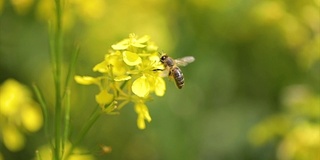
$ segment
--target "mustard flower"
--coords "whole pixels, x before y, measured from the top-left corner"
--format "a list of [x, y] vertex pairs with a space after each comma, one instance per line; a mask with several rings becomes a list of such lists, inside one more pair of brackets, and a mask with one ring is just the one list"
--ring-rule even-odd
[[145, 129], [145, 121], [149, 122], [152, 120], [145, 102], [151, 99], [151, 95], [161, 96], [165, 95], [166, 85], [159, 71], [164, 69], [163, 65], [160, 61], [159, 55], [157, 50], [158, 48], [154, 43], [150, 41], [150, 36], [147, 35], [140, 38], [134, 34], [130, 34], [129, 37], [111, 46], [112, 50], [110, 53], [106, 54], [104, 60], [93, 67], [93, 71], [101, 73], [101, 76], [97, 77], [83, 76], [75, 76], [76, 83], [87, 85], [93, 84], [99, 87], [100, 91], [96, 96], [96, 101], [105, 113], [110, 114], [118, 113], [119, 110], [127, 104], [131, 102], [135, 104], [135, 110], [138, 116], [137, 121], [137, 125], [139, 129]]
[[39, 105], [33, 100], [30, 91], [24, 86], [18, 82], [12, 79], [7, 79], [0, 87], [0, 134], [2, 141], [8, 150], [13, 151], [18, 151], [23, 148], [25, 143], [25, 139], [24, 135], [22, 131], [34, 132], [38, 131], [41, 127], [43, 122], [43, 119]]
[[249, 140], [253, 145], [258, 147], [276, 139], [278, 142], [276, 149], [277, 155], [277, 159], [281, 160], [296, 159], [319, 159], [320, 151], [320, 131], [319, 100], [320, 96], [303, 85], [298, 85], [294, 86], [291, 86], [286, 89], [283, 96], [284, 111], [268, 117], [253, 127], [249, 133]]

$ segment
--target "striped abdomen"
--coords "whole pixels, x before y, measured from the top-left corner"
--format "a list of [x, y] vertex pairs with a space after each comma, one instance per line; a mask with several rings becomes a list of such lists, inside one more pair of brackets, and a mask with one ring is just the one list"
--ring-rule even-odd
[[179, 67], [175, 67], [177, 66], [173, 67], [172, 68], [170, 72], [170, 75], [173, 77], [178, 88], [181, 89], [184, 85], [184, 77], [182, 72]]

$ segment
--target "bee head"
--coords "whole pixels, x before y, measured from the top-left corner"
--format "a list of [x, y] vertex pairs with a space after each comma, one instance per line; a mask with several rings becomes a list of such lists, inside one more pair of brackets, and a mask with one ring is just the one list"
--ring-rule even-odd
[[161, 56], [160, 59], [161, 62], [164, 63], [168, 57], [165, 53], [164, 55]]

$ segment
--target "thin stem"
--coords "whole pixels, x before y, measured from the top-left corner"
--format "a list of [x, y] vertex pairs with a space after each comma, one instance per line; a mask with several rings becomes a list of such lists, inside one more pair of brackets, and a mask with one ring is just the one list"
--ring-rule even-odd
[[69, 90], [69, 86], [71, 79], [71, 78], [73, 74], [75, 66], [79, 53], [80, 49], [79, 45], [77, 45], [75, 50], [74, 51], [72, 55], [71, 63], [70, 63], [66, 78], [64, 86], [65, 90], [62, 96], [62, 98], [63, 100], [66, 95], [67, 93], [68, 88]]
[[61, 86], [61, 66], [62, 68], [61, 61], [61, 57], [63, 50], [63, 45], [62, 47], [63, 42], [62, 29], [62, 8], [61, 1], [59, 0], [55, 0], [56, 12], [56, 23], [54, 35], [54, 59], [55, 57], [54, 66], [54, 74], [55, 80], [54, 78], [55, 84], [55, 115], [54, 120], [55, 118], [55, 125], [54, 134], [55, 140], [54, 159], [58, 160], [62, 157], [61, 146], [62, 138], [61, 133], [62, 135], [61, 128], [62, 107]]
[[76, 146], [79, 145], [81, 141], [82, 141], [84, 137], [91, 128], [93, 125], [95, 123], [102, 113], [99, 107], [96, 107], [95, 111], [92, 113], [89, 119], [82, 129], [81, 129], [80, 133], [75, 141], [74, 145], [72, 146]]
[[63, 142], [62, 145], [62, 153], [64, 153], [65, 146], [64, 143], [65, 142], [67, 141], [69, 135], [70, 121], [70, 109], [71, 107], [70, 102], [71, 104], [70, 97], [70, 90], [67, 90], [66, 93], [66, 108], [64, 116], [64, 132], [62, 142]]
[[49, 130], [48, 112], [48, 108], [45, 101], [42, 93], [38, 87], [34, 84], [33, 85], [32, 84], [33, 88], [33, 89], [39, 102], [43, 113], [44, 119], [44, 125], [45, 129], [44, 127], [45, 136], [49, 141], [52, 148], [53, 148], [53, 145], [49, 139], [50, 139]]
[[90, 116], [88, 121], [86, 121], [77, 137], [75, 141], [72, 145], [70, 150], [66, 153], [66, 155], [64, 159], [67, 160], [68, 158], [71, 154], [75, 148], [75, 147], [79, 145], [85, 136], [92, 127], [93, 125], [98, 119], [101, 115], [102, 113], [99, 107], [96, 107], [96, 109], [94, 111]]

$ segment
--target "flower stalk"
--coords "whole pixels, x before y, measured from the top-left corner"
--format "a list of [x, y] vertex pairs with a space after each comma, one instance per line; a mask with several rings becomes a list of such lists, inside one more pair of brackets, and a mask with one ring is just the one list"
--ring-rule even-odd
[[76, 138], [74, 142], [74, 143], [71, 144], [71, 148], [66, 152], [64, 158], [62, 159], [68, 160], [68, 159], [72, 153], [75, 148], [81, 143], [85, 136], [92, 127], [94, 123], [98, 120], [102, 113], [101, 110], [98, 109], [98, 106], [90, 116], [88, 120], [83, 123], [85, 123]]
[[61, 148], [63, 144], [62, 139], [62, 120], [61, 122], [62, 114], [62, 110], [61, 81], [61, 71], [62, 65], [61, 65], [63, 50], [63, 45], [62, 20], [62, 5], [61, 0], [55, 0], [56, 16], [56, 18], [54, 30], [54, 37], [52, 53], [50, 53], [54, 55], [52, 57], [54, 58], [52, 66], [54, 71], [53, 73], [54, 77], [55, 91], [55, 103], [54, 132], [54, 159], [57, 160], [61, 159], [62, 155], [62, 151]]

